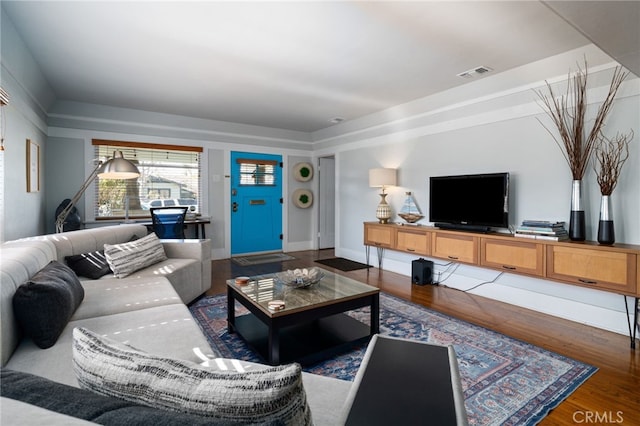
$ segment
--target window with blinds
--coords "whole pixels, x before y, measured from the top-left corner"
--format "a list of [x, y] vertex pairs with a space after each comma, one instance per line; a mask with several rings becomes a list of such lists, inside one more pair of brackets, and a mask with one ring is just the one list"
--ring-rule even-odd
[[275, 167], [279, 164], [275, 161], [266, 160], [236, 159], [240, 169], [240, 185], [259, 186], [276, 185], [276, 171]]
[[149, 208], [153, 207], [170, 206], [189, 206], [191, 212], [201, 213], [201, 158], [202, 148], [152, 144], [94, 140], [96, 157], [104, 160], [112, 157], [115, 151], [122, 151], [125, 158], [137, 166], [141, 174], [138, 179], [118, 180], [96, 179], [96, 196], [95, 215], [96, 219], [146, 217], [150, 216]]

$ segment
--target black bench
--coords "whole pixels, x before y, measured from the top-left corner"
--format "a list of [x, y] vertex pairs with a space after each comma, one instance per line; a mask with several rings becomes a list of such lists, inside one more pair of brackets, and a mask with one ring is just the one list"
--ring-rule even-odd
[[375, 335], [369, 345], [355, 379], [345, 406], [345, 425], [426, 425], [430, 424], [439, 426], [468, 424], [456, 355], [452, 346], [438, 346], [410, 340]]

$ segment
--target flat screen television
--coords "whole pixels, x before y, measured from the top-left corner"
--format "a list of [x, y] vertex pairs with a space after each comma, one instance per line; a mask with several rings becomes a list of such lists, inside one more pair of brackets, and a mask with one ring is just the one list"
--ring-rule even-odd
[[492, 228], [508, 228], [509, 173], [488, 173], [480, 174], [430, 177], [429, 204], [429, 220], [437, 227], [443, 228], [462, 229], [483, 232], [487, 232]]

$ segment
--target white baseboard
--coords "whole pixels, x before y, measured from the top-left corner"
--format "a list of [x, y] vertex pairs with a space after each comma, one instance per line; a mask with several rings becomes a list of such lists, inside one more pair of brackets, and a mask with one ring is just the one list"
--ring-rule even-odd
[[[446, 279], [443, 285], [452, 288], [522, 307], [546, 314], [573, 321], [624, 335], [629, 335], [628, 321], [633, 322], [633, 298], [627, 298], [630, 316], [626, 317], [625, 300], [622, 295], [558, 283], [551, 281], [505, 273], [500, 276], [500, 271], [464, 265], [458, 266], [454, 273], [448, 274], [452, 268], [447, 271], [445, 266], [439, 260], [431, 259], [435, 261], [434, 276], [440, 274], [442, 279]], [[411, 261], [383, 257], [382, 269], [404, 275], [410, 280], [411, 272]], [[364, 247], [361, 252], [345, 249], [336, 249], [336, 255], [360, 262], [367, 263]], [[376, 250], [371, 247], [369, 264], [377, 268], [378, 262]]]

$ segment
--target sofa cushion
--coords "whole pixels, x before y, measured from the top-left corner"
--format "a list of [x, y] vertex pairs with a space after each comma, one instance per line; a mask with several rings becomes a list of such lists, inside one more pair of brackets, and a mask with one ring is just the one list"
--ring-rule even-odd
[[84, 300], [73, 315], [70, 321], [80, 320], [144, 309], [156, 306], [162, 306], [172, 304], [182, 304], [181, 299], [167, 278], [160, 275], [151, 276], [142, 280], [131, 275], [120, 280], [113, 277], [99, 280], [85, 280], [81, 281], [85, 294]]
[[99, 250], [97, 251], [69, 256], [65, 256], [65, 262], [77, 275], [93, 279], [97, 279], [112, 272], [106, 259], [104, 254], [104, 250]]
[[[204, 417], [187, 414], [161, 410], [115, 398], [103, 396], [89, 391], [51, 381], [42, 377], [22, 372], [13, 371], [8, 369], [1, 369], [1, 397], [23, 402], [58, 413], [104, 425], [115, 425], [151, 424], [155, 426], [170, 425], [201, 425], [210, 424], [210, 420]], [[28, 419], [35, 424], [51, 424], [53, 419], [46, 419], [41, 412], [37, 412], [38, 417]], [[66, 418], [62, 424], [70, 424], [73, 419]], [[17, 424], [15, 417], [12, 424]], [[22, 409], [29, 410], [29, 406]]]
[[45, 349], [53, 346], [73, 314], [84, 298], [84, 290], [74, 272], [67, 266], [57, 261], [52, 261], [17, 289], [13, 297], [13, 304], [14, 314], [24, 333], [31, 338], [38, 347]]
[[[45, 351], [41, 350], [29, 339], [23, 340], [4, 367], [44, 377], [54, 381], [78, 387], [78, 382], [74, 373], [72, 360], [73, 330], [78, 327], [84, 327], [102, 336], [131, 345], [144, 351], [164, 357], [181, 359], [199, 364], [204, 361], [201, 352], [207, 358], [215, 358], [221, 356], [213, 350], [186, 306], [182, 302], [90, 318], [69, 321], [55, 345]], [[83, 301], [77, 312], [81, 310], [87, 301]]]
[[123, 278], [138, 270], [167, 259], [164, 249], [156, 234], [152, 233], [144, 237], [134, 241], [118, 244], [104, 244], [104, 251], [107, 262], [117, 278]]
[[129, 346], [102, 337], [84, 328], [75, 328], [74, 332], [73, 355], [74, 370], [80, 386], [106, 396], [112, 396], [157, 408], [190, 413], [209, 417], [216, 421], [243, 424], [260, 423], [298, 425], [311, 424], [311, 415], [303, 386], [300, 364], [292, 364], [266, 368], [260, 371], [242, 372], [219, 372], [185, 361], [154, 356], [137, 350]]

